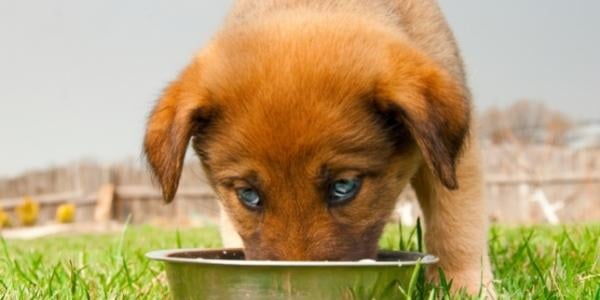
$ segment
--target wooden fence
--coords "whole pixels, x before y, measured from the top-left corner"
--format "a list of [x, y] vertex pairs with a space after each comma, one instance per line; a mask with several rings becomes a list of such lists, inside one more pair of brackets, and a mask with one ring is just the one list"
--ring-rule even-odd
[[[174, 222], [194, 224], [200, 222], [217, 222], [218, 208], [216, 199], [196, 161], [192, 160], [184, 169], [177, 198], [172, 204], [165, 205], [162, 201], [160, 192], [154, 187], [147, 171], [139, 160], [130, 161], [104, 166], [89, 162], [82, 162], [63, 167], [31, 172], [15, 178], [0, 180], [0, 206], [11, 215], [24, 196], [31, 196], [41, 203], [40, 223], [52, 222], [56, 208], [60, 203], [73, 202], [78, 206], [77, 221], [90, 221], [96, 217], [100, 199], [99, 190], [108, 185], [115, 187], [109, 213], [111, 219], [123, 221], [130, 215], [135, 223], [154, 222]], [[600, 220], [600, 149], [574, 150], [544, 146], [536, 147], [520, 147], [512, 145], [503, 147], [493, 146], [483, 146], [489, 216], [493, 221], [512, 224], [593, 221]], [[419, 213], [414, 194], [409, 188], [401, 195], [396, 216], [409, 224]]]

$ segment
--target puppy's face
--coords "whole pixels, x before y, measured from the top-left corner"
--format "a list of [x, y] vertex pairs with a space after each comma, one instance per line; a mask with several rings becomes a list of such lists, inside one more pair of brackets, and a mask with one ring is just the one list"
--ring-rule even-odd
[[205, 52], [197, 58], [167, 90], [151, 116], [144, 144], [150, 164], [162, 185], [165, 198], [170, 201], [175, 193], [185, 151], [190, 138], [215, 189], [244, 241], [247, 257], [251, 259], [315, 260], [352, 260], [375, 257], [378, 238], [401, 190], [423, 163], [449, 188], [456, 188], [454, 165], [468, 125], [468, 107], [461, 87], [423, 55], [393, 34], [361, 24], [337, 28], [340, 20], [289, 23], [284, 20], [274, 20], [278, 26], [266, 23], [223, 32]]

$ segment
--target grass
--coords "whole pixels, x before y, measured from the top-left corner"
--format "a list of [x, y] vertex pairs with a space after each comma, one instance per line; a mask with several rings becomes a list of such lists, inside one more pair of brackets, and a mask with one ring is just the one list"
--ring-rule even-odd
[[[496, 280], [495, 286], [500, 299], [591, 299], [600, 300], [600, 225], [590, 225], [520, 227], [505, 227], [495, 226], [490, 229], [489, 240], [489, 247], [490, 257]], [[404, 229], [403, 240], [398, 236], [398, 230], [387, 229], [380, 243], [383, 248], [399, 249], [403, 242], [406, 249], [416, 250], [419, 246], [417, 242], [415, 230], [408, 231]], [[448, 295], [449, 286], [453, 283], [441, 281], [440, 285], [427, 288], [425, 294], [420, 298], [428, 298], [433, 291], [438, 296]]]
[[0, 299], [165, 299], [168, 295], [168, 291], [162, 265], [148, 260], [144, 256], [149, 250], [165, 248], [190, 247], [220, 247], [220, 242], [217, 228], [186, 229], [178, 231], [147, 227], [136, 227], [119, 234], [66, 236], [44, 238], [32, 241], [0, 241]]
[[[144, 226], [129, 228], [120, 234], [64, 236], [27, 241], [0, 240], [0, 299], [163, 299], [168, 297], [168, 288], [161, 263], [149, 262], [144, 256], [147, 251], [161, 248], [216, 247], [220, 246], [217, 228], [210, 227], [194, 229], [168, 230]], [[600, 225], [576, 225], [578, 226], [517, 228], [493, 227], [490, 231], [490, 254], [497, 280], [496, 289], [502, 299], [600, 299]], [[417, 250], [420, 246], [417, 228], [405, 228], [399, 236], [397, 227], [388, 227], [381, 240], [381, 248]], [[406, 293], [413, 299], [435, 299], [449, 295], [447, 291], [452, 282], [443, 281], [439, 286], [426, 286], [421, 274], [415, 274], [411, 284], [411, 292]]]

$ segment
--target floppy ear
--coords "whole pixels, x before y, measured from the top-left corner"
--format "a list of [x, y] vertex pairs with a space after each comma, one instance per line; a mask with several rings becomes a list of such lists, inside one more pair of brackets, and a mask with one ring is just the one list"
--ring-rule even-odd
[[172, 201], [178, 186], [185, 155], [191, 136], [200, 130], [200, 126], [209, 120], [211, 111], [208, 101], [207, 93], [202, 84], [199, 62], [195, 62], [180, 74], [177, 80], [170, 84], [164, 92], [149, 117], [144, 142], [144, 153], [155, 177], [161, 185], [164, 200], [168, 202]]
[[406, 48], [394, 48], [390, 71], [383, 77], [378, 86], [375, 98], [375, 103], [378, 109], [386, 114], [390, 114], [408, 130], [419, 147], [426, 163], [430, 169], [448, 189], [458, 189], [458, 183], [456, 177], [456, 165], [464, 140], [469, 128], [470, 114], [469, 94], [465, 87], [438, 65], [414, 49]]

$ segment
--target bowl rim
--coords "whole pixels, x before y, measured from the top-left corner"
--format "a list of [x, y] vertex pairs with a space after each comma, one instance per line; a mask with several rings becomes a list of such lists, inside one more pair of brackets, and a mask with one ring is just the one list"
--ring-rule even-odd
[[379, 250], [379, 252], [415, 254], [421, 256], [421, 260], [405, 261], [375, 261], [371, 260], [351, 261], [282, 261], [260, 260], [238, 260], [216, 259], [194, 258], [185, 258], [171, 257], [169, 256], [176, 253], [185, 252], [212, 251], [218, 250], [227, 251], [238, 251], [243, 250], [239, 248], [216, 248], [212, 249], [198, 248], [184, 248], [180, 249], [172, 249], [149, 251], [145, 256], [151, 260], [162, 261], [169, 263], [175, 263], [201, 265], [239, 266], [270, 267], [374, 267], [395, 266], [399, 267], [406, 266], [414, 266], [418, 264], [425, 265], [436, 264], [440, 260], [433, 255], [416, 252]]

